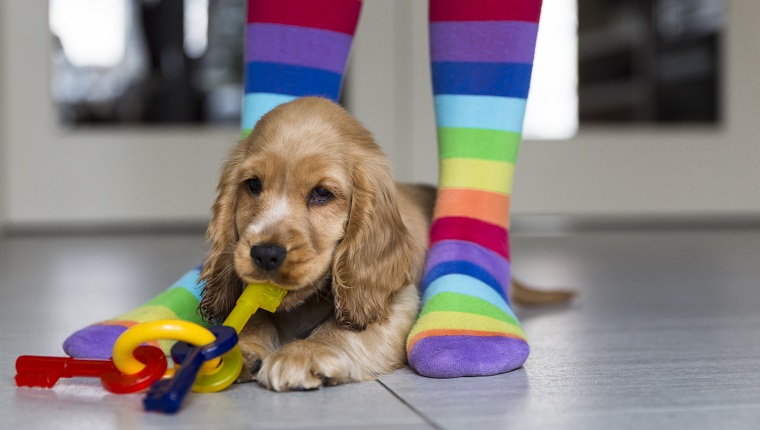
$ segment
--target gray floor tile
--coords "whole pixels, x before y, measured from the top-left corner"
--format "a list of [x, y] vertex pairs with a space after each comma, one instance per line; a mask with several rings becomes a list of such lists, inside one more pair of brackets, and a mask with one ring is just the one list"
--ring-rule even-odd
[[224, 392], [212, 394], [191, 394], [181, 412], [174, 417], [142, 412], [141, 395], [113, 395], [103, 390], [98, 382], [80, 378], [60, 381], [54, 389], [16, 388], [13, 381], [15, 358], [19, 355], [61, 355], [61, 342], [72, 331], [92, 322], [124, 312], [152, 297], [201, 260], [204, 250], [202, 234], [195, 236], [45, 238], [41, 237], [0, 240], [0, 282], [4, 296], [0, 304], [0, 338], [4, 347], [0, 351], [0, 428], [39, 429], [180, 428], [386, 428], [417, 429], [431, 427], [379, 383], [373, 382], [300, 393], [272, 393], [254, 384], [236, 385]]
[[194, 395], [181, 413], [173, 417], [142, 413], [139, 395], [118, 396], [105, 393], [96, 382], [77, 380], [62, 382], [53, 390], [17, 389], [12, 382], [14, 357], [23, 354], [61, 354], [60, 345], [65, 336], [83, 325], [124, 312], [154, 296], [202, 258], [204, 248], [202, 235], [46, 237], [0, 239], [0, 341], [0, 428], [156, 428], [160, 427], [297, 428], [424, 428], [519, 428], [646, 429], [757, 428], [760, 413], [760, 231], [748, 231], [591, 233], [552, 237], [515, 237], [513, 242], [514, 270], [526, 281], [540, 285], [576, 285], [582, 294], [571, 306], [518, 310], [533, 348], [531, 357], [522, 369], [495, 377], [439, 380], [420, 377], [408, 368], [382, 378], [380, 383], [364, 383], [304, 393], [275, 394], [248, 383], [217, 394]]
[[662, 429], [685, 428], [755, 428], [760, 421], [760, 264], [760, 236], [759, 232], [592, 234], [569, 237], [515, 239], [515, 270], [528, 280], [539, 283], [578, 286], [582, 294], [572, 306], [518, 311], [531, 342], [532, 354], [524, 368], [496, 377], [443, 380], [420, 378], [408, 370], [381, 378], [383, 382], [419, 412], [441, 428], [580, 428], [584, 429], [633, 428]]
[[2, 419], [17, 428], [62, 429], [154, 428], [227, 428], [232, 429], [247, 428], [258, 429], [281, 428], [356, 428], [360, 427], [389, 428], [430, 428], [417, 416], [402, 404], [378, 383], [373, 382], [336, 387], [313, 392], [273, 393], [253, 384], [237, 385], [220, 393], [208, 394], [191, 394], [179, 414], [172, 416], [142, 412], [141, 395], [120, 395], [108, 394], [96, 383], [89, 383], [82, 380], [71, 380], [60, 383], [53, 390], [24, 388], [2, 395], [4, 404], [11, 406]]

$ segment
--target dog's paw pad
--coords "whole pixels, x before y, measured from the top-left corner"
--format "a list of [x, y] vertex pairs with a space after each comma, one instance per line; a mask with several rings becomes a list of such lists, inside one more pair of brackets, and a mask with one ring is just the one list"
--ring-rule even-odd
[[316, 375], [320, 380], [324, 386], [326, 386], [335, 385], [334, 378], [331, 377], [320, 373]]
[[244, 362], [243, 367], [240, 374], [234, 383], [247, 383], [257, 381], [257, 375], [261, 368], [262, 364], [262, 360], [250, 354], [244, 354]]
[[248, 370], [248, 373], [254, 376], [258, 373], [261, 368], [262, 364], [262, 359], [258, 359], [253, 362]]

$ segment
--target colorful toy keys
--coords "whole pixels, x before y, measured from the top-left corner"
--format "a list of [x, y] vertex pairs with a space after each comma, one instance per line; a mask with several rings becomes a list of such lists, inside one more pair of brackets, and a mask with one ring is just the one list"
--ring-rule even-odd
[[[154, 384], [144, 400], [145, 410], [155, 410], [169, 413], [175, 413], [192, 385], [192, 391], [205, 392], [215, 392], [226, 388], [236, 380], [242, 370], [242, 354], [237, 344], [237, 335], [259, 307], [274, 313], [288, 291], [271, 284], [260, 283], [248, 285], [239, 298], [236, 305], [222, 326], [208, 330], [196, 324], [181, 320], [160, 320], [135, 325], [123, 333], [115, 343], [111, 360], [82, 360], [60, 357], [20, 356], [16, 363], [16, 382], [18, 386], [52, 387], [59, 378], [80, 376], [99, 377], [107, 390], [116, 393], [127, 393], [140, 391]], [[149, 340], [172, 339], [180, 341], [172, 348], [172, 355], [179, 370], [167, 369], [167, 360], [162, 351], [155, 347], [141, 345]], [[173, 379], [164, 381], [157, 381], [163, 376], [171, 376], [173, 372]]]

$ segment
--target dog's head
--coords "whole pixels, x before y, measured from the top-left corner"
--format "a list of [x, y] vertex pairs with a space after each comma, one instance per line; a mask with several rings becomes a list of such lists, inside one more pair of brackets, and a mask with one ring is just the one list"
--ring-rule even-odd
[[249, 137], [238, 145], [224, 166], [207, 235], [212, 246], [202, 268], [201, 279], [206, 281], [200, 308], [206, 318], [221, 320], [229, 313], [247, 282], [270, 281], [290, 291], [289, 296], [306, 298], [329, 281], [334, 300], [336, 318], [345, 325], [359, 329], [374, 321], [383, 320], [393, 294], [414, 281], [413, 262], [416, 246], [401, 218], [396, 201], [396, 188], [387, 160], [364, 127], [338, 105], [321, 98], [302, 98], [278, 107], [262, 117]]

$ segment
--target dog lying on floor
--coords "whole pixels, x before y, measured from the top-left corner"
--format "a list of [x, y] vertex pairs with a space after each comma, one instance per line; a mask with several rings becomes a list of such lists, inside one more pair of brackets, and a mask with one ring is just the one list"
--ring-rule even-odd
[[[422, 274], [436, 192], [431, 186], [395, 184], [388, 161], [367, 130], [341, 107], [325, 99], [310, 97], [283, 104], [262, 117], [251, 134], [234, 149], [223, 169], [207, 235], [212, 246], [202, 268], [201, 279], [205, 281], [200, 308], [205, 318], [218, 321], [226, 318], [247, 283], [267, 280], [289, 290], [276, 313], [257, 312], [241, 332], [239, 344], [244, 356], [244, 368], [238, 382], [255, 381], [275, 391], [314, 389], [327, 385], [373, 380], [406, 364], [405, 341], [418, 313], [419, 297], [417, 286]], [[513, 301], [533, 303], [567, 301], [571, 292], [537, 292], [515, 284]]]

